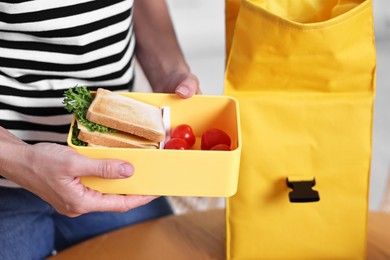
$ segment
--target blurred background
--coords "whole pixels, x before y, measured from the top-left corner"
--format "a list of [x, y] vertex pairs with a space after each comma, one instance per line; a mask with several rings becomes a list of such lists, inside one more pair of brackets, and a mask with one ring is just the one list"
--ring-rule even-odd
[[[200, 78], [200, 84], [203, 94], [214, 95], [222, 94], [225, 58], [225, 27], [224, 22], [225, 0], [167, 0], [178, 38], [185, 56], [192, 70]], [[374, 123], [372, 169], [371, 173], [369, 205], [371, 210], [379, 210], [390, 195], [387, 194], [387, 184], [390, 180], [387, 176], [390, 176], [390, 0], [374, 0], [375, 33], [377, 50], [377, 76]], [[207, 207], [223, 207], [223, 200], [216, 200], [204, 198], [187, 198], [187, 202], [194, 205], [200, 209]], [[138, 73], [135, 91], [150, 91], [149, 86], [141, 71], [137, 67]], [[181, 201], [174, 201], [178, 205], [185, 202]], [[186, 205], [181, 205], [183, 211]]]

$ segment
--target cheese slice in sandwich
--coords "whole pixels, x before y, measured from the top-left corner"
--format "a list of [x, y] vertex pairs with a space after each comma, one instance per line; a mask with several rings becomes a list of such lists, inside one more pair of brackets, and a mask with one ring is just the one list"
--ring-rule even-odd
[[129, 148], [140, 148], [159, 149], [159, 143], [124, 132], [120, 131], [114, 132], [106, 132], [104, 133], [96, 131], [91, 131], [85, 126], [78, 122], [77, 121], [77, 126], [79, 130], [78, 139], [87, 143], [88, 143], [88, 146], [99, 147], [106, 147]]
[[165, 138], [165, 130], [161, 110], [159, 107], [124, 96], [105, 89], [99, 88], [96, 93], [95, 97], [88, 110], [86, 116], [89, 121], [109, 127], [117, 130], [135, 135], [156, 142], [162, 142]]

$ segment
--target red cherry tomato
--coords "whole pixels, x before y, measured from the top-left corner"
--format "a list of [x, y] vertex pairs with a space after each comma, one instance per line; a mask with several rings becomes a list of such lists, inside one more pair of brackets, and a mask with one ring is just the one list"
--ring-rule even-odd
[[164, 149], [171, 149], [182, 150], [186, 150], [190, 149], [190, 148], [188, 144], [184, 139], [178, 138], [173, 138], [169, 140], [168, 140], [164, 146]]
[[185, 140], [188, 144], [190, 148], [194, 145], [196, 139], [192, 129], [191, 126], [190, 126], [186, 124], [181, 124], [174, 128], [172, 132], [171, 133], [171, 138], [180, 138]]
[[209, 150], [214, 150], [225, 151], [229, 151], [231, 150], [229, 146], [225, 144], [218, 144], [214, 146]]
[[201, 143], [201, 149], [204, 150], [209, 150], [213, 147], [219, 144], [226, 144], [229, 148], [231, 144], [231, 140], [228, 134], [220, 129], [213, 128], [206, 131], [202, 134]]

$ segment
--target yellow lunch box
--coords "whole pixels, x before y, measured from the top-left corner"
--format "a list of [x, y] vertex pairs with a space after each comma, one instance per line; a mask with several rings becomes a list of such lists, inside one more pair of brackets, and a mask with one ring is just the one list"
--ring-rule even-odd
[[[169, 119], [170, 125], [165, 127], [172, 129], [179, 124], [187, 124], [192, 127], [197, 141], [191, 150], [174, 150], [130, 148], [117, 148], [76, 146], [71, 143], [72, 128], [75, 121], [73, 118], [68, 137], [68, 145], [81, 154], [95, 159], [112, 158], [126, 160], [134, 166], [135, 172], [132, 177], [125, 179], [105, 179], [97, 177], [83, 177], [81, 181], [87, 186], [103, 193], [173, 196], [190, 196], [229, 197], [236, 193], [238, 180], [241, 149], [241, 135], [238, 103], [236, 99], [226, 96], [217, 96], [197, 95], [187, 99], [182, 99], [173, 94], [147, 93], [138, 93], [128, 92], [120, 94], [160, 107], [169, 107], [170, 115]], [[201, 137], [202, 133], [211, 128], [218, 128], [226, 132], [232, 139], [231, 151], [205, 151], [200, 149]]]

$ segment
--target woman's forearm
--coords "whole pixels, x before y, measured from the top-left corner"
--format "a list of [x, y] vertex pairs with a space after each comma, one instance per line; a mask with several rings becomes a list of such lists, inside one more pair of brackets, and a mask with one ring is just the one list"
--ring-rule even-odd
[[172, 85], [172, 87], [179, 82], [168, 82], [174, 80], [179, 81], [181, 77], [176, 77], [171, 74], [182, 74], [189, 73], [189, 68], [186, 63], [179, 45], [177, 39], [166, 2], [163, 0], [134, 0], [134, 28], [137, 42], [136, 53], [137, 58], [144, 71], [147, 78], [154, 91], [160, 92], [163, 85]]
[[21, 179], [17, 175], [25, 170], [26, 166], [25, 160], [28, 144], [24, 142], [2, 127], [0, 127], [0, 175], [14, 181]]

